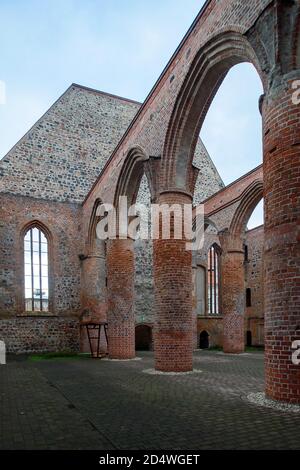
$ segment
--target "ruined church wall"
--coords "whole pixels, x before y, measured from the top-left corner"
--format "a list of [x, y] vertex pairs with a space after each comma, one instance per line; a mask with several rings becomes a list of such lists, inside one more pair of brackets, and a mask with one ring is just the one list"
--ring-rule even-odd
[[[79, 255], [83, 249], [83, 244], [81, 236], [81, 208], [78, 204], [57, 203], [33, 198], [17, 196], [1, 193], [0, 198], [0, 338], [6, 342], [8, 352], [24, 352], [56, 350], [77, 349], [79, 344], [78, 318], [81, 309], [80, 300], [80, 264]], [[25, 312], [24, 297], [24, 280], [23, 267], [24, 259], [22, 229], [33, 221], [38, 221], [44, 225], [50, 233], [49, 248], [49, 291], [50, 305], [49, 312], [38, 313], [30, 312]]]

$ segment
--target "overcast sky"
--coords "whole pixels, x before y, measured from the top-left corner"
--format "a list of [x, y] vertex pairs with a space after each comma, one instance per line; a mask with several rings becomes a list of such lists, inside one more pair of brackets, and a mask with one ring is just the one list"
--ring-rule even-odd
[[[0, 0], [0, 80], [6, 83], [6, 104], [0, 105], [0, 159], [64, 91], [73, 82], [143, 102], [158, 77], [203, 4], [203, 0], [8, 0]], [[263, 90], [255, 69], [250, 64], [240, 64], [230, 71], [213, 102], [201, 132], [201, 136], [224, 182], [228, 184], [262, 162], [261, 135], [261, 119], [258, 109], [258, 99]], [[261, 223], [261, 207], [253, 215], [250, 227]]]

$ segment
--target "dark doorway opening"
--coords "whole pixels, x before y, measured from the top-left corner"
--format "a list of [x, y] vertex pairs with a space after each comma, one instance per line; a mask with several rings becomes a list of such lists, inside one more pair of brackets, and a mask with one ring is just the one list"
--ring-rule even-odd
[[247, 346], [247, 347], [251, 347], [252, 345], [252, 333], [249, 329], [247, 332], [246, 342]]
[[143, 351], [147, 351], [152, 350], [152, 328], [146, 325], [137, 325], [135, 329], [135, 349], [138, 350]]
[[246, 291], [246, 307], [250, 307], [252, 306], [251, 293], [251, 288], [247, 288]]
[[200, 334], [200, 349], [208, 349], [209, 347], [209, 336], [208, 332], [204, 330]]

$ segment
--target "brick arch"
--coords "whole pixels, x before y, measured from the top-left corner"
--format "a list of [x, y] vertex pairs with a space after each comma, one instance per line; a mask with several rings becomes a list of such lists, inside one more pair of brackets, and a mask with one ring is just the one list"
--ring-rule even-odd
[[234, 237], [240, 237], [245, 230], [249, 219], [253, 211], [259, 202], [263, 197], [263, 181], [261, 180], [254, 181], [246, 188], [242, 194], [240, 203], [237, 208], [233, 216], [229, 230], [230, 234]]
[[20, 232], [21, 240], [23, 240], [24, 236], [25, 236], [29, 229], [36, 228], [37, 228], [43, 232], [47, 239], [48, 245], [52, 244], [53, 239], [52, 234], [49, 228], [42, 222], [36, 219], [26, 223], [21, 229]]
[[[118, 208], [119, 197], [123, 196], [127, 196], [128, 200], [128, 207], [136, 202], [141, 180], [144, 174], [146, 173], [145, 164], [149, 159], [146, 154], [144, 150], [140, 147], [134, 147], [128, 152], [126, 157], [123, 163], [121, 171], [118, 180], [115, 193], [114, 200], [114, 206]], [[150, 192], [153, 185], [149, 184]], [[146, 174], [147, 178], [150, 176]]]
[[88, 252], [89, 253], [93, 252], [95, 248], [96, 236], [96, 228], [98, 220], [97, 211], [98, 207], [102, 204], [102, 200], [98, 197], [94, 203], [90, 217], [88, 230], [86, 247]]
[[[134, 310], [135, 306], [134, 297], [135, 287], [134, 278], [135, 274], [134, 251], [133, 240], [128, 235], [122, 234], [119, 225], [119, 217], [117, 217], [117, 234], [116, 239], [110, 239], [107, 243], [107, 281], [108, 303], [108, 347], [110, 359], [132, 359], [135, 355], [135, 315]], [[145, 172], [145, 164], [149, 159], [144, 151], [141, 147], [134, 147], [128, 152], [126, 156], [120, 172], [114, 196], [114, 205], [118, 216], [119, 202], [119, 198], [123, 196], [127, 196], [127, 206], [129, 207], [136, 202], [141, 180]]]
[[192, 169], [192, 162], [197, 142], [201, 128], [208, 110], [218, 90], [229, 70], [234, 66], [243, 62], [253, 63], [264, 85], [265, 81], [258, 58], [248, 40], [238, 32], [229, 31], [216, 36], [206, 43], [198, 52], [190, 68], [176, 100], [169, 123], [164, 144], [161, 177], [161, 189], [182, 190], [192, 194], [194, 190], [194, 177]]
[[222, 249], [220, 245], [216, 242], [213, 242], [209, 247], [209, 251], [212, 248], [214, 248], [218, 253], [220, 256], [222, 253]]

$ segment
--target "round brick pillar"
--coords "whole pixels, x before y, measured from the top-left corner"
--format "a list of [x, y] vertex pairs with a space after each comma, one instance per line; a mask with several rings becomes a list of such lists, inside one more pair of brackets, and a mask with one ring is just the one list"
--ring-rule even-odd
[[[155, 306], [154, 348], [155, 356], [155, 366], [156, 370], [167, 372], [184, 372], [193, 370], [193, 341], [194, 327], [192, 303], [192, 252], [186, 249], [186, 240], [172, 238], [174, 226], [171, 222], [171, 239], [161, 239], [154, 240], [153, 247]], [[159, 204], [191, 204], [191, 198], [183, 193], [162, 193], [159, 200]]]
[[196, 261], [196, 255], [193, 251], [192, 254], [192, 302], [193, 322], [194, 326], [193, 331], [193, 347], [195, 350], [199, 348], [198, 339], [198, 324], [197, 319], [198, 321], [197, 314], [197, 273], [198, 267]]
[[263, 107], [264, 135], [264, 185], [265, 219], [264, 273], [265, 337], [265, 354], [266, 394], [270, 398], [291, 403], [300, 403], [300, 364], [293, 363], [293, 342], [300, 339], [300, 237], [299, 232], [300, 210], [300, 103], [293, 102], [292, 96], [294, 92], [291, 80], [284, 80], [284, 85], [274, 90], [265, 98]]
[[245, 281], [244, 258], [244, 253], [241, 240], [233, 238], [230, 233], [225, 233], [220, 236], [222, 251], [221, 266], [222, 302], [223, 324], [223, 349], [225, 353], [238, 354], [244, 352], [245, 346], [245, 330], [244, 326], [245, 312]]
[[[98, 321], [103, 322], [107, 321], [107, 306], [106, 283], [106, 261], [105, 242], [100, 240], [95, 240], [93, 248], [88, 255], [82, 262], [82, 282], [81, 299], [83, 311], [82, 321]], [[82, 352], [90, 352], [90, 347], [87, 335], [86, 329], [83, 325], [80, 330], [80, 346]], [[103, 329], [101, 330], [100, 349], [103, 353], [107, 351], [106, 338]]]
[[108, 240], [107, 245], [107, 277], [108, 283], [107, 287], [108, 301], [108, 351], [110, 359], [131, 359], [135, 357], [135, 327], [134, 304], [134, 263], [133, 240], [129, 239], [118, 239], [114, 240]]

